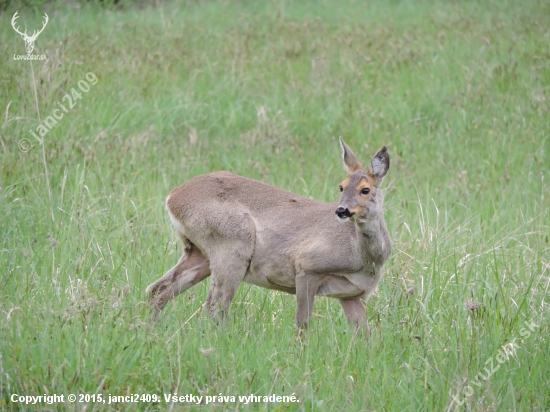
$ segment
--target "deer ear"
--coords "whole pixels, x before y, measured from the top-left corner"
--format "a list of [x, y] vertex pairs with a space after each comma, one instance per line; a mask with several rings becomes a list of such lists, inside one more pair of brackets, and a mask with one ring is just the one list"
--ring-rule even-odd
[[373, 179], [373, 185], [378, 188], [390, 167], [390, 157], [386, 146], [383, 146], [374, 156], [371, 161], [371, 166], [368, 172], [369, 177]]
[[362, 169], [362, 165], [356, 158], [354, 154], [351, 150], [345, 143], [341, 136], [339, 139], [341, 147], [343, 151], [343, 157], [344, 163], [349, 173]]

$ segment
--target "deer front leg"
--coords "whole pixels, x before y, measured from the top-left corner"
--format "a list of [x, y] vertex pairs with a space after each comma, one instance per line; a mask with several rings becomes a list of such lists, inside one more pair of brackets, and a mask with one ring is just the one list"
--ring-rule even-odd
[[318, 291], [322, 276], [312, 273], [302, 272], [297, 275], [296, 280], [296, 297], [297, 303], [296, 326], [299, 328], [307, 328], [313, 309], [314, 298]]
[[353, 299], [339, 299], [349, 325], [357, 331], [363, 331], [368, 339], [370, 336], [370, 330], [368, 325], [368, 321], [366, 313], [366, 308], [364, 304], [360, 298]]

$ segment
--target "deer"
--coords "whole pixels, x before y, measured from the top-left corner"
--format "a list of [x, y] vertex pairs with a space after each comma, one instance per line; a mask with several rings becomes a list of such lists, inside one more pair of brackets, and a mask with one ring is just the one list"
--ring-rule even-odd
[[27, 31], [21, 32], [18, 26], [16, 26], [16, 21], [18, 17], [18, 11], [16, 11], [12, 19], [11, 23], [13, 28], [17, 33], [21, 35], [26, 44], [26, 48], [27, 54], [31, 54], [35, 46], [35, 42], [39, 35], [45, 28], [49, 20], [48, 16], [45, 12], [43, 19], [44, 19], [42, 28], [39, 30], [34, 30], [31, 36], [27, 35]]
[[225, 318], [238, 287], [243, 282], [296, 295], [296, 326], [299, 331], [306, 329], [312, 314], [315, 295], [339, 299], [347, 321], [355, 331], [362, 330], [370, 335], [365, 303], [381, 279], [383, 264], [391, 254], [392, 244], [384, 219], [383, 204], [384, 196], [379, 187], [390, 166], [390, 157], [385, 145], [372, 158], [368, 171], [363, 167], [351, 150], [340, 136], [340, 143], [347, 175], [339, 187], [341, 193], [339, 203], [324, 203], [254, 180], [223, 171], [195, 176], [171, 192], [166, 199], [166, 207], [171, 222], [184, 245], [183, 254], [176, 265], [145, 289], [156, 320], [169, 300], [211, 276], [211, 280], [205, 306], [215, 322]]

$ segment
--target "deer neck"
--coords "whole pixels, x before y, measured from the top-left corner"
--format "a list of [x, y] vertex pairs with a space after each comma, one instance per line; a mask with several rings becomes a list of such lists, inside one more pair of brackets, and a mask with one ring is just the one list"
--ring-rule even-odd
[[362, 236], [367, 238], [378, 235], [382, 228], [380, 224], [383, 224], [383, 215], [377, 217], [373, 219], [366, 219], [358, 217], [351, 218], [355, 222], [356, 229]]
[[362, 246], [363, 255], [365, 260], [379, 264], [382, 264], [390, 255], [392, 247], [391, 241], [383, 217], [383, 213], [374, 219], [356, 219], [355, 222], [356, 232]]

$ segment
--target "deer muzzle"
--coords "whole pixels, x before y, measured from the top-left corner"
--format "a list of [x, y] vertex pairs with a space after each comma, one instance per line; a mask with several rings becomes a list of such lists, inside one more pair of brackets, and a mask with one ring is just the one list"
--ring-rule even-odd
[[339, 206], [336, 210], [335, 212], [337, 216], [340, 220], [346, 221], [351, 217], [352, 217], [354, 213], [350, 212], [348, 208], [345, 208], [341, 206]]

